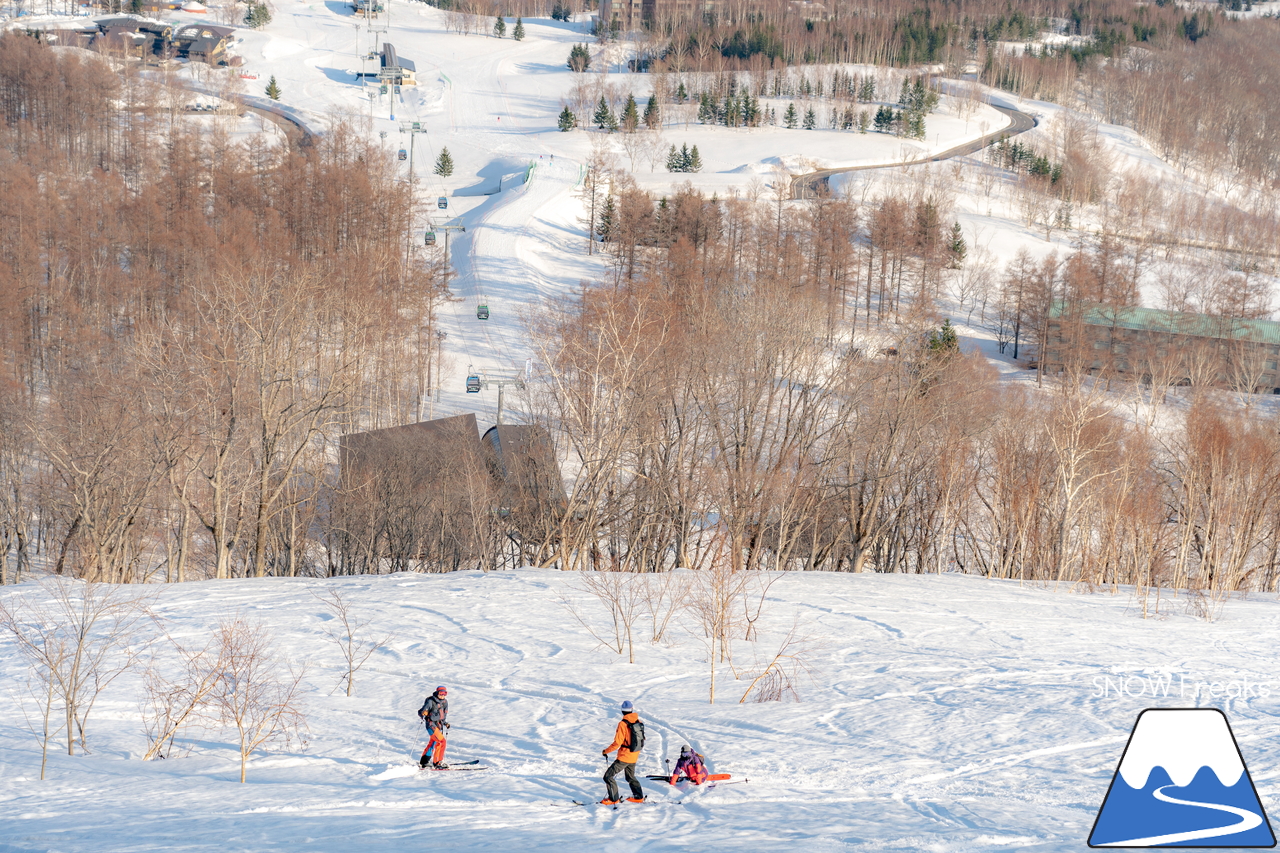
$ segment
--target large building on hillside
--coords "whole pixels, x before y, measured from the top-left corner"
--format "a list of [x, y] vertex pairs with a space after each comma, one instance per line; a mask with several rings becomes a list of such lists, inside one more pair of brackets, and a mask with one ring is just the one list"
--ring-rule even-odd
[[565, 493], [551, 438], [544, 428], [532, 425], [498, 425], [480, 436], [475, 415], [467, 414], [343, 436], [340, 445], [340, 489], [334, 508], [341, 532], [338, 545], [350, 567], [372, 572], [385, 564], [397, 571], [418, 563], [455, 569], [494, 559], [495, 539], [518, 546], [527, 540], [544, 538], [564, 509]]
[[601, 0], [598, 19], [607, 26], [616, 19], [620, 28], [626, 30], [638, 28], [646, 22], [659, 18], [677, 18], [690, 17], [696, 14], [714, 10], [722, 0]]
[[1215, 386], [1256, 393], [1280, 393], [1280, 322], [1238, 319], [1134, 307], [1086, 306], [1057, 302], [1050, 312], [1042, 362], [1049, 373], [1078, 368], [1093, 373], [1134, 376], [1146, 384]]

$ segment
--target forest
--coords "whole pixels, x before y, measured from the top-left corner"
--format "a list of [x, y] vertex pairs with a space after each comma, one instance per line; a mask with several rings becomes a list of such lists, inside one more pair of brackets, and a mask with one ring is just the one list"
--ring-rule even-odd
[[[435, 549], [356, 541], [344, 526], [335, 447], [343, 434], [426, 419], [423, 403], [441, 365], [435, 314], [449, 295], [446, 278], [411, 230], [419, 188], [394, 180], [391, 157], [342, 123], [304, 145], [186, 131], [157, 87], [102, 62], [9, 33], [0, 38], [0, 341], [0, 582], [18, 581], [37, 566], [90, 579], [131, 582], [246, 576], [331, 575], [399, 567], [425, 571], [533, 565], [639, 571], [718, 565], [752, 569], [975, 573], [991, 577], [1193, 591], [1210, 607], [1240, 589], [1276, 589], [1280, 533], [1280, 439], [1270, 411], [1186, 364], [1170, 370], [1193, 381], [1169, 389], [1122, 374], [1090, 374], [1083, 343], [1055, 376], [1028, 362], [1030, 382], [1006, 382], [982, 356], [961, 353], [940, 308], [951, 297], [968, 321], [987, 326], [1012, 357], [1037, 359], [1055, 302], [1137, 305], [1142, 278], [1158, 273], [1159, 307], [1242, 319], [1268, 316], [1280, 224], [1266, 196], [1209, 197], [1195, 187], [1112, 171], [1106, 148], [1086, 118], [1062, 120], [1030, 142], [989, 149], [985, 161], [897, 173], [853, 192], [795, 204], [762, 181], [722, 198], [683, 185], [661, 195], [637, 187], [617, 161], [595, 151], [582, 184], [586, 251], [605, 251], [610, 273], [529, 318], [537, 375], [518, 407], [553, 435], [567, 476], [564, 500], [545, 507], [498, 507], [490, 485], [383, 495], [400, 519], [459, 518]], [[960, 234], [952, 212], [962, 190], [1014, 209], [1028, 229], [1074, 233], [1073, 250], [1037, 261], [1024, 253], [1004, 264]], [[654, 78], [698, 92], [732, 93], [738, 84], [771, 88], [782, 72], [658, 68]], [[1223, 186], [1253, 188], [1270, 167], [1219, 142]], [[1171, 40], [1164, 57], [1233, 43], [1226, 23], [1193, 44]], [[1118, 79], [1160, 78], [1152, 69], [1098, 65], [1099, 92]], [[814, 68], [810, 92], [854, 91], [854, 78]], [[1072, 230], [1085, 208], [1100, 217], [1097, 231]], [[1032, 68], [1075, 59], [1040, 55], [1018, 60]], [[1185, 133], [1200, 117], [1173, 109]]]

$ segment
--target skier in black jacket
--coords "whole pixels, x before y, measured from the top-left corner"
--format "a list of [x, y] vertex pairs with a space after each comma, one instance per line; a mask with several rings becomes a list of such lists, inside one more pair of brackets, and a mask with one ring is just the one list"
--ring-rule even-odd
[[434, 769], [444, 769], [448, 766], [443, 761], [446, 745], [445, 733], [450, 725], [447, 720], [448, 711], [447, 690], [442, 684], [426, 699], [417, 714], [423, 720], [429, 735], [429, 740], [420, 760], [420, 768], [426, 768], [429, 764]]

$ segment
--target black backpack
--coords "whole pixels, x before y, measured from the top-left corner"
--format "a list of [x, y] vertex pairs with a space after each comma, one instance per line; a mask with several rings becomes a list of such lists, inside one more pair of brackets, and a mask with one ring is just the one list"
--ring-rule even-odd
[[631, 752], [639, 752], [644, 745], [645, 737], [645, 731], [643, 722], [639, 720], [634, 722], [625, 721], [628, 726], [630, 737], [630, 742], [627, 747]]

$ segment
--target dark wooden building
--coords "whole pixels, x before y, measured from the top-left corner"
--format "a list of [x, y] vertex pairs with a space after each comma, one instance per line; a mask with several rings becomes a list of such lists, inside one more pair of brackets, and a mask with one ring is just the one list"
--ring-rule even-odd
[[518, 561], [521, 541], [548, 533], [564, 504], [564, 491], [549, 433], [537, 426], [505, 425], [492, 428], [481, 439], [475, 415], [469, 414], [344, 436], [340, 443], [340, 495], [335, 507], [343, 534], [341, 548], [348, 570], [371, 571], [425, 568], [444, 570], [495, 566], [508, 551]]

